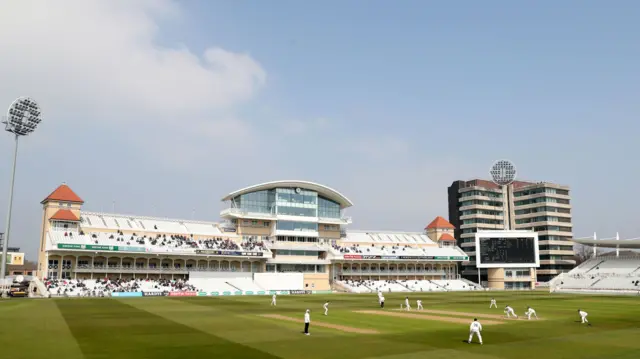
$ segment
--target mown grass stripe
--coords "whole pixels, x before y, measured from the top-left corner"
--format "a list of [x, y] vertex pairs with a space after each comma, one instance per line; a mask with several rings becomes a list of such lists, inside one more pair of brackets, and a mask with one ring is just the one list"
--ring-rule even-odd
[[75, 340], [63, 317], [52, 300], [12, 299], [13, 303], [9, 303], [4, 309], [11, 308], [10, 310], [0, 310], [0, 357], [4, 358], [19, 359], [50, 358], [83, 359], [83, 354]]
[[221, 338], [163, 318], [154, 314], [130, 306], [118, 300], [110, 299], [88, 299], [86, 300], [57, 300], [57, 305], [86, 358], [116, 358], [121, 359], [136, 358], [196, 358], [206, 355], [221, 358], [277, 358], [276, 356], [236, 343]]
[[[368, 334], [379, 334], [380, 332], [376, 330], [359, 328], [335, 324], [313, 321], [313, 326], [318, 327], [327, 328], [349, 333]], [[262, 314], [261, 317], [273, 319], [282, 320], [303, 324], [303, 320], [299, 318], [294, 318], [282, 315], [276, 314]]]
[[[419, 313], [421, 312], [406, 312], [408, 311], [400, 312], [389, 311], [375, 310], [362, 310], [360, 311], [354, 311], [357, 313], [401, 318], [415, 319], [424, 320], [437, 321], [449, 323], [466, 324], [470, 324], [470, 320], [462, 318], [457, 317], [445, 316], [439, 316], [424, 314]], [[484, 320], [482, 324], [489, 324], [491, 325], [502, 324], [505, 322], [493, 320]]]

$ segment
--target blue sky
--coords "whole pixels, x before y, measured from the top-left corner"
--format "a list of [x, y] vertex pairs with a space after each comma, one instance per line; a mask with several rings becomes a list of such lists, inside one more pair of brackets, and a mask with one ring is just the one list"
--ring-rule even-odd
[[[32, 255], [37, 249], [41, 218], [40, 200], [64, 180], [86, 201], [85, 209], [110, 211], [115, 200], [116, 212], [184, 218], [218, 220], [221, 196], [233, 190], [259, 182], [293, 178], [319, 182], [340, 190], [356, 203], [347, 213], [354, 218], [353, 229], [421, 230], [434, 216], [447, 214], [446, 189], [453, 180], [486, 177], [492, 161], [504, 157], [516, 162], [521, 180], [552, 181], [572, 186], [575, 235], [640, 236], [635, 214], [635, 180], [640, 173], [637, 163], [640, 103], [640, 3], [629, 1], [450, 2], [408, 1], [267, 1], [66, 1], [68, 6], [56, 8], [45, 1], [31, 0], [18, 3], [0, 0], [0, 7], [13, 10], [0, 12], [0, 45], [8, 56], [0, 57], [0, 107], [25, 94], [41, 102], [46, 119], [36, 133], [21, 143], [15, 199], [12, 241]], [[12, 143], [9, 134], [0, 137], [0, 189], [8, 187]], [[7, 190], [0, 191], [0, 217], [4, 226]], [[11, 17], [11, 13], [27, 11], [25, 16]]]

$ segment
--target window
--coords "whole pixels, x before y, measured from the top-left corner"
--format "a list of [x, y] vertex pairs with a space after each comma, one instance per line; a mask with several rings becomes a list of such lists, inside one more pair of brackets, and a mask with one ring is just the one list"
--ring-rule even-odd
[[474, 205], [480, 205], [498, 207], [502, 208], [503, 204], [500, 202], [495, 201], [475, 200], [466, 200], [461, 202], [461, 207], [469, 206]]
[[467, 210], [461, 211], [461, 215], [463, 216], [470, 215], [475, 215], [477, 214], [495, 216], [503, 216], [503, 212], [501, 211], [482, 210], [480, 209], [470, 209], [472, 210]]
[[263, 226], [265, 227], [269, 227], [269, 222], [265, 221], [263, 221]]
[[318, 251], [314, 251], [294, 250], [276, 250], [276, 254], [278, 255], [289, 256], [303, 256], [318, 257], [319, 252]]
[[318, 231], [318, 223], [308, 222], [282, 221], [278, 221], [276, 224], [276, 229], [280, 230], [297, 231]]
[[231, 202], [231, 208], [238, 208], [248, 212], [263, 213], [271, 213], [275, 203], [275, 197], [276, 193], [275, 190], [266, 190], [262, 191], [257, 191], [241, 195], [233, 198]]
[[280, 272], [295, 272], [310, 273], [314, 273], [317, 269], [316, 265], [300, 264], [277, 264], [277, 271]]
[[281, 215], [299, 216], [310, 217], [317, 217], [317, 212], [315, 208], [292, 207], [284, 206], [277, 206], [277, 213]]
[[463, 225], [474, 224], [482, 223], [485, 224], [493, 224], [497, 225], [498, 224], [502, 224], [503, 222], [502, 220], [492, 219], [477, 218], [473, 218], [471, 219], [467, 219], [463, 220]]
[[340, 218], [341, 216], [340, 206], [337, 202], [327, 199], [323, 197], [318, 197], [318, 217], [327, 218]]
[[318, 238], [314, 237], [306, 237], [286, 236], [278, 236], [277, 235], [276, 240], [280, 242], [287, 242], [308, 243], [316, 243], [318, 242]]

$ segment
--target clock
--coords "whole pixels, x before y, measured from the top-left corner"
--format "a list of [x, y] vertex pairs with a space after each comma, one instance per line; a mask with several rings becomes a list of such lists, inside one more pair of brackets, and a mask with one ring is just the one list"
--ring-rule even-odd
[[296, 188], [295, 191], [297, 194], [300, 194], [302, 190], [300, 189], [302, 188]]

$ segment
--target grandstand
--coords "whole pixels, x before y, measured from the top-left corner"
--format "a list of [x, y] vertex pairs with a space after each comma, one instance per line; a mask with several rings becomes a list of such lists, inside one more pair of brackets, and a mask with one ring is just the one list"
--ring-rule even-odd
[[[467, 290], [475, 288], [473, 283], [459, 280], [457, 264], [469, 258], [456, 244], [452, 225], [439, 216], [421, 232], [351, 231], [346, 228], [352, 221], [342, 213], [353, 204], [345, 196], [330, 188], [316, 183], [300, 181], [277, 181], [252, 186], [230, 193], [221, 200], [229, 202], [229, 208], [221, 212], [222, 222], [195, 221], [87, 211], [83, 210], [84, 201], [64, 183], [42, 201], [44, 218], [37, 276], [44, 279], [50, 295], [85, 296], [100, 296], [121, 293], [181, 293], [185, 295], [209, 295], [213, 293], [260, 294], [275, 291], [318, 291], [343, 290], [356, 292], [385, 290], [393, 292]], [[365, 286], [349, 285], [366, 282]]]
[[640, 252], [635, 251], [640, 248], [640, 239], [620, 240], [619, 235], [615, 238], [598, 240], [595, 236], [591, 238], [574, 239], [577, 244], [593, 247], [595, 256], [597, 248], [606, 248], [611, 251], [590, 258], [568, 273], [559, 275], [550, 282], [550, 290], [557, 292], [628, 294], [640, 294]]

